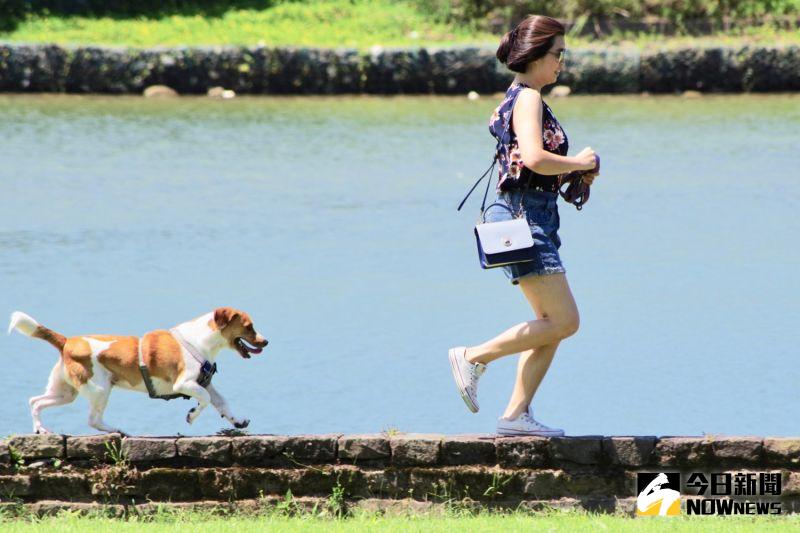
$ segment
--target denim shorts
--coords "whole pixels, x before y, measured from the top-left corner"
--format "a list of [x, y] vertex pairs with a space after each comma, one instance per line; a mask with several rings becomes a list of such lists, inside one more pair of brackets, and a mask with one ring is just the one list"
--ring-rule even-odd
[[[515, 213], [519, 212], [521, 203], [534, 241], [535, 260], [528, 262], [518, 263], [501, 267], [512, 284], [518, 284], [521, 277], [532, 275], [542, 275], [566, 272], [558, 252], [561, 245], [561, 240], [557, 233], [560, 226], [560, 219], [557, 206], [558, 192], [527, 191], [523, 196], [522, 191], [500, 192], [494, 202], [511, 208]], [[485, 211], [485, 221], [492, 222], [510, 220], [514, 216], [506, 208], [496, 205], [492, 205]]]

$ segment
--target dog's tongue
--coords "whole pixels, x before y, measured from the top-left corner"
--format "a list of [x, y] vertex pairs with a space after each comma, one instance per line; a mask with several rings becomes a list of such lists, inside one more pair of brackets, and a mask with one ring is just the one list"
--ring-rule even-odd
[[246, 346], [248, 352], [252, 354], [258, 354], [262, 352], [263, 348], [255, 348], [248, 346]]

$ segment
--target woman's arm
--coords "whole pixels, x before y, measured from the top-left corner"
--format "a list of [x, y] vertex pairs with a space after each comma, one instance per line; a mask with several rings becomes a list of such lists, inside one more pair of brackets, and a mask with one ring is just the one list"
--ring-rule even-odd
[[[525, 166], [539, 174], [546, 175], [556, 175], [570, 172], [576, 170], [585, 170], [595, 168], [594, 153], [590, 148], [585, 149], [577, 156], [563, 156], [551, 153], [543, 149], [542, 134], [542, 100], [539, 92], [531, 88], [524, 88], [517, 98], [513, 109], [512, 118], [513, 129], [516, 134], [523, 162]], [[587, 150], [591, 151], [591, 155], [587, 155]]]

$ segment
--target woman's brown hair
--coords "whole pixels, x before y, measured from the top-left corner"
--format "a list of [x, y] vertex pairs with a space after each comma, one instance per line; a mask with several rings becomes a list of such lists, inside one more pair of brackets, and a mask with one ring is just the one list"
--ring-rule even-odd
[[497, 59], [502, 63], [506, 64], [509, 69], [515, 72], [524, 73], [528, 64], [544, 56], [551, 47], [557, 35], [565, 35], [565, 27], [557, 20], [551, 17], [536, 15], [530, 15], [524, 19], [513, 29], [504, 35], [498, 48], [496, 54]]

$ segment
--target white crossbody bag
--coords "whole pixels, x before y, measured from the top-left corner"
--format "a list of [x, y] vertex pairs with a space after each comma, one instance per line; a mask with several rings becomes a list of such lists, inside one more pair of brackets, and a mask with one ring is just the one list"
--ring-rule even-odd
[[[494, 168], [499, 157], [499, 150], [508, 130], [508, 123], [496, 147], [495, 154], [491, 165], [476, 182], [459, 205], [457, 210], [461, 209], [468, 198], [482, 180], [489, 175], [478, 221], [474, 229], [481, 267], [485, 269], [532, 261], [535, 257], [533, 240], [530, 228], [525, 216], [522, 200], [530, 185], [529, 180], [521, 197], [519, 213], [515, 212], [505, 204], [494, 203], [486, 207], [486, 201], [492, 180], [491, 172]], [[495, 222], [486, 222], [485, 217], [486, 209], [498, 206], [511, 212], [513, 219]]]

